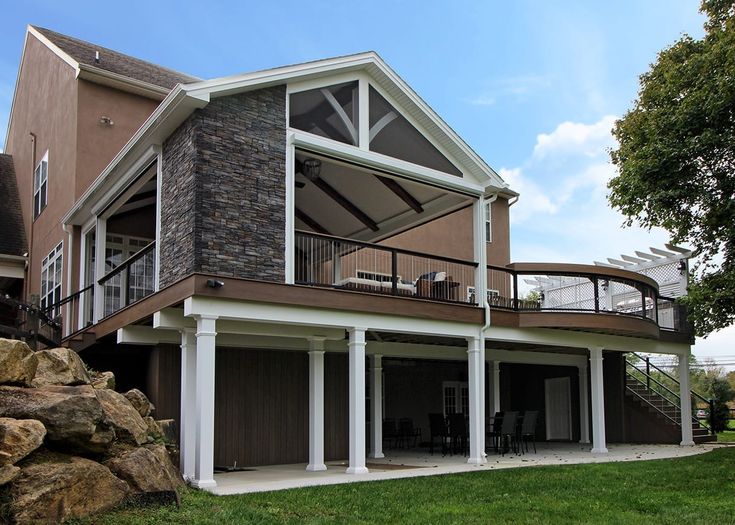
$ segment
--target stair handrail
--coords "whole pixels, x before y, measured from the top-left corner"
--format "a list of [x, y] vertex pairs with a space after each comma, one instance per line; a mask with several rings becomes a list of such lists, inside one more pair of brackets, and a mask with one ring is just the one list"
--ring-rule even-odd
[[[630, 367], [646, 377], [647, 383], [645, 383], [638, 378], [628, 372], [627, 375], [647, 387], [647, 389], [657, 394], [678, 409], [681, 417], [681, 412], [680, 395], [670, 389], [649, 373], [650, 367], [652, 367], [674, 382], [675, 384], [680, 385], [678, 380], [655, 365], [650, 363], [650, 360], [634, 352], [629, 352], [646, 364], [647, 371], [642, 370], [633, 363], [626, 359], [626, 366]], [[700, 394], [690, 389], [690, 394], [700, 399], [709, 405], [710, 418], [700, 418], [692, 413], [691, 420], [707, 429], [714, 435], [714, 427], [711, 422], [713, 405], [712, 401], [705, 398]], [[673, 396], [673, 400], [666, 396], [650, 388], [651, 380]]]
[[648, 400], [643, 397], [639, 393], [627, 386], [626, 385], [626, 389], [634, 395], [636, 396], [642, 401], [650, 406], [654, 409], [661, 415], [669, 420], [676, 425], [680, 425], [680, 422], [676, 420], [667, 414]]

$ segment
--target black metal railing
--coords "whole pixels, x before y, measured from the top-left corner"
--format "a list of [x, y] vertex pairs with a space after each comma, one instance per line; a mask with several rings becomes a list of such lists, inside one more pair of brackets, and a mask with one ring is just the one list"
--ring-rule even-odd
[[295, 282], [299, 284], [435, 300], [470, 304], [475, 302], [474, 291], [477, 263], [453, 258], [427, 254], [376, 244], [309, 232], [297, 231], [295, 235]]
[[50, 316], [37, 305], [20, 302], [7, 296], [0, 296], [0, 334], [5, 337], [23, 340], [34, 350], [39, 349], [39, 344], [48, 347], [54, 347], [59, 345], [61, 340], [61, 324], [59, 319]]
[[154, 276], [155, 266], [155, 242], [152, 242], [116, 267], [98, 280], [98, 284], [102, 286], [103, 298], [103, 308], [102, 317], [106, 317], [129, 305], [134, 303], [153, 293], [155, 282]]
[[[639, 385], [654, 396], [649, 396], [646, 401], [660, 412], [681, 425], [681, 414], [680, 381], [651, 362], [649, 357], [630, 352], [626, 358], [626, 380]], [[713, 401], [693, 390], [689, 390], [694, 406], [706, 406], [705, 417], [700, 416], [697, 409], [692, 410], [691, 421], [708, 430], [710, 434], [714, 435], [714, 427], [712, 423], [713, 411]], [[629, 385], [625, 385], [629, 390], [641, 397], [639, 392]]]
[[91, 284], [86, 287], [78, 291], [47, 307], [45, 311], [49, 314], [52, 312], [58, 313], [56, 318], [62, 327], [62, 333], [63, 337], [67, 337], [76, 331], [92, 323], [93, 319], [94, 289], [94, 285]]
[[648, 283], [599, 273], [584, 273], [553, 271], [544, 272], [534, 271], [519, 271], [510, 268], [488, 265], [487, 272], [488, 301], [491, 307], [519, 311], [541, 311], [610, 313], [647, 319], [658, 324], [663, 329], [690, 333], [691, 329], [686, 320], [686, 309], [673, 299], [659, 296], [656, 288]]

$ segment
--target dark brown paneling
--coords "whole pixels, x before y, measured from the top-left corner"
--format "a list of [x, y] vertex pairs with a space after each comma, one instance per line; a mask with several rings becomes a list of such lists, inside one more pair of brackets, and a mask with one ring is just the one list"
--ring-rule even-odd
[[307, 353], [277, 351], [218, 348], [216, 355], [215, 418], [215, 465], [222, 466], [249, 466], [306, 462], [308, 458], [308, 359]]
[[162, 344], [153, 348], [151, 352], [151, 370], [149, 374], [149, 398], [156, 408], [154, 415], [155, 419], [173, 419], [178, 422], [180, 418], [181, 358], [181, 350], [179, 346]]
[[625, 441], [625, 431], [623, 414], [624, 412], [624, 354], [619, 352], [603, 352], [603, 371], [604, 393], [605, 419], [606, 440], [611, 443], [619, 443]]

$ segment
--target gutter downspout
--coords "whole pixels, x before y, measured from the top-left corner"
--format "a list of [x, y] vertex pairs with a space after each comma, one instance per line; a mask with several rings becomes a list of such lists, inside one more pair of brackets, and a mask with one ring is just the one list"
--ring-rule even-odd
[[[482, 424], [485, 425], [486, 388], [485, 373], [486, 369], [485, 348], [485, 332], [490, 327], [491, 321], [491, 313], [487, 291], [487, 281], [486, 279], [483, 301], [485, 316], [485, 321], [479, 332], [481, 359], [482, 366], [481, 383], [481, 391], [483, 400], [482, 405]], [[479, 269], [480, 271], [487, 272], [487, 245], [486, 230], [483, 224], [482, 233], [483, 251], [485, 263], [484, 267]], [[483, 210], [485, 205], [490, 205], [497, 200], [498, 196], [496, 191], [490, 198], [483, 200]], [[488, 456], [483, 445], [482, 455], [484, 459]]]
[[28, 244], [28, 255], [26, 277], [24, 280], [24, 301], [30, 303], [30, 292], [33, 267], [33, 239], [35, 204], [35, 187], [36, 149], [37, 138], [34, 132], [30, 132], [31, 142], [31, 176], [32, 184], [30, 214], [30, 222]]

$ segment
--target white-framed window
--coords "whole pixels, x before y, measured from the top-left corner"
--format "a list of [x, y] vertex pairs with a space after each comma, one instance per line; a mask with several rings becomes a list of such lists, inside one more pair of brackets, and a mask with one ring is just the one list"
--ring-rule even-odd
[[[130, 268], [129, 281], [125, 281], [122, 272], [116, 275], [105, 282], [104, 289], [104, 316], [110, 315], [124, 306], [125, 292], [129, 302], [134, 302], [152, 293], [153, 289], [153, 259], [143, 259]], [[114, 233], [106, 236], [105, 262], [105, 274], [109, 273], [150, 243], [150, 239], [140, 238]]]
[[[467, 301], [471, 303], [475, 303], [475, 286], [467, 286]], [[492, 304], [494, 297], [499, 297], [500, 295], [499, 290], [491, 289], [486, 290], [488, 302]]]
[[[41, 282], [40, 307], [44, 310], [57, 303], [61, 300], [62, 284], [63, 250], [63, 240], [42, 261]], [[54, 317], [61, 313], [55, 309], [49, 312], [49, 316]]]
[[469, 414], [469, 391], [467, 382], [447, 381], [442, 383], [443, 393], [443, 408], [445, 417], [456, 413]]
[[44, 155], [42, 159], [38, 164], [34, 172], [34, 219], [38, 217], [47, 204], [48, 190], [48, 150]]
[[491, 218], [492, 216], [491, 211], [491, 203], [485, 203], [485, 235], [487, 244], [492, 242], [492, 227]]

